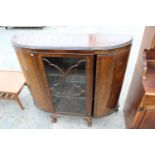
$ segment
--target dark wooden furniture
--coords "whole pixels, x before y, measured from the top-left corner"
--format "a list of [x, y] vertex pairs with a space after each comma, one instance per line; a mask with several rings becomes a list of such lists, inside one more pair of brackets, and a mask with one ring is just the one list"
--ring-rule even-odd
[[142, 79], [141, 84], [139, 88], [139, 93], [138, 91], [137, 99], [133, 104], [126, 106], [126, 112], [125, 110], [126, 117], [130, 117], [130, 121], [127, 121], [127, 126], [130, 128], [151, 128], [155, 128], [155, 49], [150, 49], [152, 50], [145, 50], [144, 53], [144, 70]]
[[8, 71], [0, 70], [0, 99], [14, 100], [17, 101], [18, 104], [23, 111], [24, 109], [24, 107], [23, 107], [21, 102], [20, 101], [18, 96], [24, 86], [26, 82], [25, 83], [25, 79], [22, 73], [21, 72], [13, 71]]
[[[131, 84], [126, 101], [125, 108], [124, 106], [125, 117], [126, 127], [129, 128], [135, 128], [142, 129], [151, 128], [155, 128], [155, 100], [155, 49], [154, 51], [155, 45], [155, 27], [151, 26], [149, 26], [145, 28], [145, 29], [142, 42], [141, 45], [139, 54], [138, 59]], [[150, 50], [145, 50], [147, 49], [152, 49]]]
[[14, 46], [22, 69], [36, 105], [41, 109], [52, 113], [52, 121], [55, 122], [58, 115], [72, 115], [83, 116], [89, 125], [91, 125], [92, 117], [103, 117], [108, 115], [117, 110], [118, 106], [118, 100], [124, 76], [132, 41], [131, 36], [122, 35], [80, 34], [42, 34], [37, 34], [33, 35], [23, 35], [15, 36], [12, 41]]

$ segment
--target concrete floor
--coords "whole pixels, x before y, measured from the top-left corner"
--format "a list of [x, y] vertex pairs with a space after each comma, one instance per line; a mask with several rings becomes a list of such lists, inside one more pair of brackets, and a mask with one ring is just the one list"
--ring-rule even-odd
[[36, 129], [43, 128], [61, 128], [59, 129], [68, 128], [74, 128], [78, 129], [87, 128], [91, 129], [93, 128], [104, 129], [108, 128], [109, 129], [118, 129], [125, 128], [124, 118], [122, 110], [131, 79], [137, 56], [139, 48], [141, 38], [144, 27], [115, 27], [117, 28], [109, 27], [100, 27], [96, 28], [92, 27], [87, 28], [81, 27], [73, 27], [75, 28], [67, 27], [46, 27], [42, 30], [33, 29], [29, 30], [25, 29], [12, 29], [6, 30], [0, 27], [0, 69], [13, 70], [21, 70], [13, 48], [10, 41], [13, 35], [19, 33], [29, 33], [41, 31], [44, 32], [62, 33], [66, 32], [68, 33], [75, 32], [79, 33], [98, 32], [96, 33], [102, 32], [106, 32], [114, 33], [112, 32], [121, 33], [127, 33], [133, 35], [134, 39], [134, 42], [130, 56], [129, 63], [121, 94], [119, 102], [120, 108], [118, 112], [116, 112], [109, 116], [104, 118], [94, 119], [92, 127], [87, 127], [86, 123], [81, 117], [77, 117], [67, 116], [59, 117], [57, 123], [51, 123], [50, 114], [40, 110], [33, 104], [32, 98], [29, 91], [26, 87], [23, 90], [20, 95], [21, 102], [22, 102], [25, 109], [24, 111], [21, 111], [15, 101], [0, 100], [0, 128], [29, 128], [38, 128]]

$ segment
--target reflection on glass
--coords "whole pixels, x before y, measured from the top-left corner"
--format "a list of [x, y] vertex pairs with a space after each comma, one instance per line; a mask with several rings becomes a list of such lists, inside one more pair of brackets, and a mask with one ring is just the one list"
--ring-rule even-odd
[[85, 68], [86, 60], [84, 59], [76, 58], [72, 58], [52, 57], [44, 57], [42, 58], [46, 72], [48, 79], [49, 84], [54, 102], [54, 105], [57, 112], [63, 112], [80, 113], [85, 114], [86, 107], [85, 106], [85, 88], [86, 84], [85, 75]]

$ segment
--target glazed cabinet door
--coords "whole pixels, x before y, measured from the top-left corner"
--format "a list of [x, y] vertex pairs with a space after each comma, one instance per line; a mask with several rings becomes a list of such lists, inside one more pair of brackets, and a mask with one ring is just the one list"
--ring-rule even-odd
[[66, 54], [39, 54], [38, 57], [39, 58], [40, 66], [44, 72], [44, 80], [47, 81], [47, 88], [51, 96], [51, 102], [54, 108], [54, 113], [59, 114], [83, 115], [90, 116], [92, 115], [92, 108], [93, 86], [93, 63], [94, 57], [90, 55], [86, 55]]
[[98, 55], [97, 54], [96, 67], [96, 72], [95, 89], [95, 93], [94, 112], [94, 117], [102, 117], [112, 113], [113, 112], [118, 108], [117, 105], [118, 100], [122, 85], [126, 68], [127, 64], [128, 56], [129, 52], [120, 52], [116, 54]]

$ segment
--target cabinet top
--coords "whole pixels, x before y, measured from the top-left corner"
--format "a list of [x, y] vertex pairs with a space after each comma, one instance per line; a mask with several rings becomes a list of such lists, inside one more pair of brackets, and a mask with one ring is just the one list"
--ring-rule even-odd
[[132, 40], [132, 38], [130, 35], [118, 34], [60, 34], [38, 33], [33, 33], [29, 34], [21, 34], [15, 35], [12, 39], [12, 44], [17, 47], [32, 49], [36, 49], [57, 50], [105, 50], [118, 48], [131, 44]]

